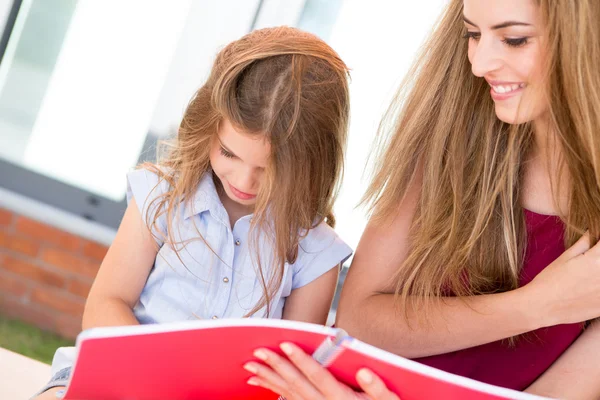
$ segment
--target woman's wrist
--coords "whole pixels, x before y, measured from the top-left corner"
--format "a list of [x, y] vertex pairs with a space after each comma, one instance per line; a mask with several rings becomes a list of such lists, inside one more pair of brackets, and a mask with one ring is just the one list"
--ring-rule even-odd
[[526, 285], [524, 286], [513, 290], [516, 308], [523, 319], [523, 322], [528, 332], [557, 324], [552, 321], [554, 316], [549, 311], [549, 307], [546, 303], [541, 295], [537, 292], [533, 286]]

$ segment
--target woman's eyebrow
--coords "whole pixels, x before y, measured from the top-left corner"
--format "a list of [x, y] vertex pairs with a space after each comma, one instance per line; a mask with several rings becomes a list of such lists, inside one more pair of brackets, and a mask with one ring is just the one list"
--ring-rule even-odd
[[[491, 27], [492, 30], [496, 30], [512, 26], [530, 26], [532, 25], [527, 23], [516, 21], [508, 21], [497, 24]], [[477, 27], [477, 25], [470, 21], [467, 17], [463, 15], [463, 18], [466, 23], [475, 27]]]

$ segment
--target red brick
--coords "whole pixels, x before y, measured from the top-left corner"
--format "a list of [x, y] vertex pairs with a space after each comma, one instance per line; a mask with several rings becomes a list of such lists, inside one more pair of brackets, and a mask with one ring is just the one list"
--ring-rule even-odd
[[80, 249], [81, 245], [81, 239], [77, 236], [65, 232], [45, 224], [25, 217], [19, 216], [16, 223], [16, 230], [23, 234], [41, 241], [53, 244], [61, 248], [72, 251], [76, 251]]
[[84, 306], [83, 302], [76, 301], [56, 290], [52, 290], [38, 287], [33, 289], [31, 296], [31, 302], [45, 306], [57, 311], [78, 317], [83, 315]]
[[24, 298], [27, 293], [29, 289], [27, 284], [22, 280], [0, 271], [0, 292], [5, 293], [9, 293], [19, 298]]
[[53, 286], [58, 288], [62, 288], [65, 286], [66, 278], [55, 272], [47, 270], [39, 266], [29, 262], [12, 257], [7, 256], [0, 267], [15, 274], [25, 277], [33, 281], [47, 285]]
[[45, 330], [55, 331], [56, 319], [56, 314], [48, 310], [41, 309], [30, 304], [26, 304], [0, 291], [0, 309], [4, 315], [12, 318], [31, 323]]
[[82, 258], [83, 257], [76, 256], [68, 252], [53, 248], [46, 248], [42, 250], [41, 259], [45, 262], [69, 272], [92, 278], [94, 278], [99, 268], [99, 263], [94, 263]]
[[12, 223], [13, 219], [13, 214], [9, 211], [5, 209], [0, 209], [0, 226], [8, 226]]
[[6, 232], [0, 231], [0, 247], [14, 251], [18, 253], [34, 257], [39, 253], [40, 245], [36, 242], [30, 239], [20, 236], [13, 235]]
[[92, 258], [99, 261], [103, 260], [108, 250], [108, 247], [102, 245], [95, 242], [85, 241], [83, 247], [83, 254], [88, 257]]
[[80, 297], [84, 299], [87, 299], [89, 292], [91, 288], [91, 283], [82, 281], [80, 280], [73, 280], [69, 282], [68, 289], [69, 292]]

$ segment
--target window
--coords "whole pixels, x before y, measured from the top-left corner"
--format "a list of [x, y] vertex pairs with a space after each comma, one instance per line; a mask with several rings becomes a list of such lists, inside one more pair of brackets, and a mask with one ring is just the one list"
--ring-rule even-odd
[[208, 75], [214, 57], [219, 48], [255, 28], [286, 24], [310, 31], [325, 39], [341, 56], [351, 69], [351, 122], [344, 183], [336, 208], [339, 234], [352, 246], [356, 246], [366, 223], [364, 211], [355, 208], [368, 186], [363, 171], [379, 122], [417, 50], [435, 22], [446, 0], [411, 2], [344, 0], [187, 0], [176, 1], [111, 0], [0, 0], [0, 25], [6, 21], [0, 52], [3, 56], [0, 65], [0, 186], [113, 228], [117, 227], [124, 209], [125, 173], [141, 159], [152, 159], [156, 141], [175, 132], [188, 101]]
[[117, 227], [125, 207], [125, 173], [143, 158], [152, 157], [152, 145], [159, 137], [173, 132], [191, 95], [205, 78], [218, 47], [250, 31], [259, 1], [229, 0], [220, 2], [183, 0], [175, 2], [165, 0], [150, 2], [142, 0], [119, 1], [73, 0], [21, 0], [1, 9], [6, 9], [7, 20], [0, 72], [0, 187], [13, 191], [111, 227]]

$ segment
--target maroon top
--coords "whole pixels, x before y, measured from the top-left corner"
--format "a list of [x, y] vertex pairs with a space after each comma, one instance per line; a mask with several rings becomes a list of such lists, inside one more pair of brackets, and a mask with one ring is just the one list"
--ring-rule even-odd
[[[524, 390], [531, 384], [575, 341], [582, 331], [584, 324], [559, 325], [534, 331], [535, 334], [529, 334], [519, 338], [515, 347], [508, 347], [505, 341], [499, 341], [450, 353], [417, 359], [421, 363], [483, 382], [518, 390]], [[538, 214], [525, 209], [528, 243], [520, 282], [522, 286], [526, 284], [564, 252], [564, 225], [558, 217]]]

